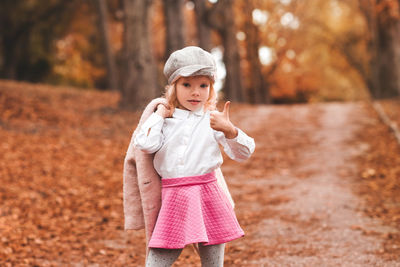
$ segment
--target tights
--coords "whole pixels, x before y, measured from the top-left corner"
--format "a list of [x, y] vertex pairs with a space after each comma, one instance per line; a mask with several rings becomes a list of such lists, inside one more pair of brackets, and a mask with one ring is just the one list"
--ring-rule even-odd
[[[146, 262], [146, 267], [170, 267], [174, 263], [181, 253], [183, 249], [174, 249], [154, 248], [150, 248], [147, 261]], [[221, 244], [212, 245], [204, 246], [199, 243], [199, 250], [201, 261], [201, 267], [219, 267], [223, 266], [224, 259], [224, 255], [225, 243]]]

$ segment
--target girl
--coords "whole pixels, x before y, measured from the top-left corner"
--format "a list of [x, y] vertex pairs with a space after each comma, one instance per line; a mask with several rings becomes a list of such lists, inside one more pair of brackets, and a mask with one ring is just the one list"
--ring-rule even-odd
[[154, 153], [154, 168], [161, 177], [162, 203], [152, 235], [148, 244], [149, 252], [145, 266], [171, 266], [179, 256], [186, 244], [198, 243], [202, 266], [223, 266], [224, 251], [225, 243], [244, 236], [228, 197], [218, 184], [215, 172], [223, 162], [219, 146], [221, 144], [228, 156], [237, 161], [242, 161], [250, 157], [255, 147], [254, 140], [232, 124], [229, 118], [229, 100], [225, 105], [222, 112], [215, 111], [216, 97], [213, 87], [216, 75], [216, 64], [211, 54], [198, 47], [189, 46], [171, 54], [164, 67], [164, 73], [169, 81], [166, 90], [167, 106], [160, 104], [157, 108], [140, 127], [134, 139], [134, 145], [139, 149], [150, 154]]

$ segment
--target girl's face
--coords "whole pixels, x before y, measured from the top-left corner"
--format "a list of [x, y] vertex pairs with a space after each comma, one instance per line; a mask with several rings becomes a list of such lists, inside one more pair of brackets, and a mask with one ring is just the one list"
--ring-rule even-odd
[[189, 77], [180, 77], [176, 83], [176, 94], [178, 102], [178, 108], [193, 111], [203, 107], [206, 103], [209, 97], [210, 87], [210, 79], [206, 76], [193, 76]]

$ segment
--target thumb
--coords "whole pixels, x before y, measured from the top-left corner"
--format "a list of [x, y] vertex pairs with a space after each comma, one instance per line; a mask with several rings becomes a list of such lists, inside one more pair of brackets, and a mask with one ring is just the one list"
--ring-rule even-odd
[[229, 113], [230, 105], [230, 101], [227, 101], [224, 106], [224, 107], [223, 111], [222, 111], [226, 118], [227, 117], [229, 120]]

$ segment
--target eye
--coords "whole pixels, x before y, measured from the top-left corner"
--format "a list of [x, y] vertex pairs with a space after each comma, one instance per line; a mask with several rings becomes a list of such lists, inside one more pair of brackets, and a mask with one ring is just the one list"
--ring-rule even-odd
[[186, 82], [182, 84], [184, 85], [182, 86], [186, 87], [190, 87], [190, 84]]
[[209, 86], [210, 85], [203, 83], [205, 84], [201, 84], [201, 88], [208, 88]]

